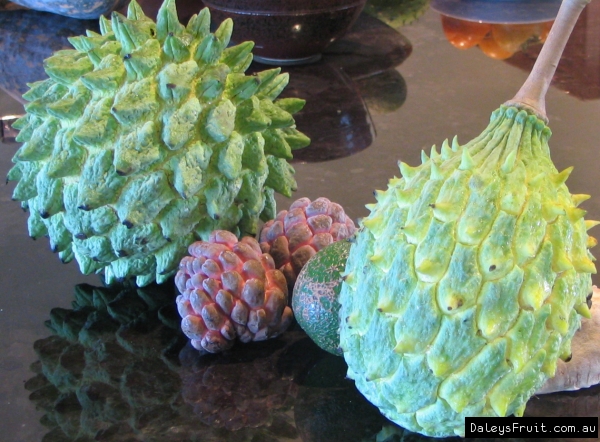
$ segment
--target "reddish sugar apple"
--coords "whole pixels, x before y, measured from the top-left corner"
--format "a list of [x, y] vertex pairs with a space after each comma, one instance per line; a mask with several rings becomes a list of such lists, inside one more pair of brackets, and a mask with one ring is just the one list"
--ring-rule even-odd
[[278, 213], [275, 219], [265, 223], [260, 233], [260, 246], [263, 252], [271, 255], [277, 268], [283, 272], [289, 285], [293, 286], [300, 271], [310, 258], [323, 248], [332, 243], [354, 235], [356, 228], [351, 218], [346, 215], [342, 206], [324, 197], [320, 197], [311, 202], [310, 198], [301, 198], [292, 203], [289, 210], [283, 210]]
[[232, 232], [218, 230], [211, 233], [208, 241], [194, 242], [188, 249], [191, 256], [187, 256], [182, 259], [175, 281], [181, 294], [177, 297], [178, 310], [182, 318], [181, 326], [183, 331], [191, 340], [191, 344], [197, 349], [215, 353], [223, 351], [231, 347], [236, 339], [245, 342], [264, 340], [278, 335], [287, 329], [293, 318], [292, 310], [288, 305], [288, 292], [285, 278], [281, 272], [275, 268], [275, 264], [271, 256], [262, 252], [258, 243], [253, 237], [244, 237], [239, 241]]

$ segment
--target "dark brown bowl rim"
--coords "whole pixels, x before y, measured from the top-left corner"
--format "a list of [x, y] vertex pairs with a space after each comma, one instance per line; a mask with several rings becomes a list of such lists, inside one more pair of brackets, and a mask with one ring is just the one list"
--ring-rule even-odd
[[[204, 0], [203, 2], [209, 9], [213, 9], [231, 13], [253, 15], [288, 15], [311, 14], [325, 13], [364, 6], [367, 0], [322, 0], [311, 2], [304, 2], [296, 0]], [[250, 3], [249, 7], [244, 7], [243, 3]]]

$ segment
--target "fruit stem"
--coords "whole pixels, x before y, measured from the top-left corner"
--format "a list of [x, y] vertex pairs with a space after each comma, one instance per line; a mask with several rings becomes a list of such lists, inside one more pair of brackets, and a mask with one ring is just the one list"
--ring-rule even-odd
[[512, 100], [506, 101], [506, 105], [524, 108], [547, 122], [548, 120], [545, 107], [545, 97], [567, 42], [581, 12], [591, 0], [563, 0], [554, 23], [538, 57], [528, 77], [523, 85]]

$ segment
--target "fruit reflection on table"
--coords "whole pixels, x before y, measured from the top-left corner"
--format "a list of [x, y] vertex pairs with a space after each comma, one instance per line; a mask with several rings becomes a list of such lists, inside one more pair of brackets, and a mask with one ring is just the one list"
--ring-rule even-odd
[[189, 344], [179, 329], [172, 282], [140, 288], [127, 282], [110, 286], [82, 284], [75, 286], [71, 309], [53, 308], [47, 324], [52, 334], [33, 343], [39, 360], [30, 365], [34, 375], [25, 382], [25, 388], [31, 392], [29, 398], [43, 412], [42, 423], [48, 429], [43, 441], [87, 440], [130, 441], [161, 441], [166, 440], [214, 442], [272, 441], [279, 440], [336, 441], [351, 431], [361, 431], [366, 440], [374, 441], [374, 435], [389, 423], [345, 378], [346, 367], [343, 359], [323, 352], [299, 327], [294, 326], [277, 339], [236, 346], [234, 350], [216, 355], [201, 354]]
[[[75, 286], [71, 308], [53, 308], [46, 323], [52, 334], [35, 342], [34, 347], [38, 360], [31, 365], [32, 375], [25, 383], [30, 399], [43, 414], [41, 421], [46, 428], [45, 442], [70, 440], [141, 441], [184, 441], [223, 442], [268, 441], [343, 442], [354, 440], [369, 442], [427, 441], [431, 439], [398, 427], [386, 419], [358, 391], [346, 376], [347, 366], [344, 359], [321, 350], [296, 324], [276, 339], [239, 345], [229, 351], [214, 355], [201, 354], [188, 343], [180, 330], [174, 300], [173, 282], [139, 288], [127, 282], [111, 286], [80, 284]], [[594, 416], [598, 409], [598, 386], [579, 392], [565, 392], [533, 397], [528, 404], [525, 416]]]
[[553, 21], [548, 21], [536, 23], [491, 23], [471, 21], [452, 17], [445, 15], [441, 15], [441, 20], [444, 33], [448, 41], [458, 49], [467, 49], [477, 46], [487, 56], [496, 59], [503, 60], [511, 57], [516, 53], [531, 45], [544, 43], [552, 25]]

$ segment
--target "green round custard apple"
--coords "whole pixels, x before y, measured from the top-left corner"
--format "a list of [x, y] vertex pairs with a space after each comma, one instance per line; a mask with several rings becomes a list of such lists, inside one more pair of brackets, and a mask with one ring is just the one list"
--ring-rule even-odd
[[259, 218], [270, 219], [275, 215], [274, 191], [289, 196], [296, 186], [289, 160], [294, 149], [306, 146], [310, 140], [296, 129], [292, 114], [303, 108], [303, 99], [276, 99], [288, 82], [288, 75], [275, 68], [248, 76], [244, 74], [252, 60], [252, 41], [229, 47], [233, 21], [227, 19], [211, 34], [209, 9], [203, 9], [184, 26], [178, 20], [174, 0], [166, 0], [159, 11], [156, 23], [145, 16], [136, 1], [131, 1], [126, 17], [114, 11], [111, 20], [100, 18], [101, 34], [88, 31], [87, 35], [68, 39], [75, 49], [58, 51], [43, 64], [49, 79], [31, 84], [26, 94], [26, 115], [15, 123], [22, 146], [13, 158], [15, 164], [7, 178], [18, 181], [12, 196], [29, 210], [28, 226], [31, 237], [49, 236], [51, 247], [66, 262], [76, 258], [83, 273], [104, 272], [106, 282], [134, 276], [141, 287], [155, 280], [161, 283], [174, 273], [190, 242], [207, 238], [214, 229], [230, 230], [239, 236], [256, 233]]
[[493, 113], [489, 124], [482, 134], [463, 146], [445, 141], [439, 154], [434, 145], [429, 157], [423, 152], [423, 164], [415, 168], [400, 163], [402, 178], [393, 178], [385, 191], [377, 192], [377, 203], [369, 206], [371, 213], [365, 218], [350, 251], [340, 296], [340, 343], [348, 368], [348, 376], [355, 380], [357, 388], [391, 420], [412, 431], [435, 437], [464, 435], [464, 417], [522, 415], [527, 401], [555, 372], [558, 359], [570, 358], [572, 337], [580, 325], [580, 316], [590, 317], [585, 295], [592, 292], [591, 273], [597, 272], [588, 248], [597, 243], [586, 231], [598, 222], [584, 220], [585, 211], [576, 207], [590, 196], [571, 194], [564, 183], [572, 169], [558, 173], [550, 158], [548, 142], [551, 132], [543, 120], [514, 106], [503, 106]]
[[342, 285], [343, 274], [350, 249], [352, 239], [349, 238], [332, 243], [318, 252], [306, 263], [300, 272], [294, 286], [292, 300], [292, 308], [297, 322], [312, 340], [322, 349], [339, 356], [341, 352], [339, 348], [339, 296]]

